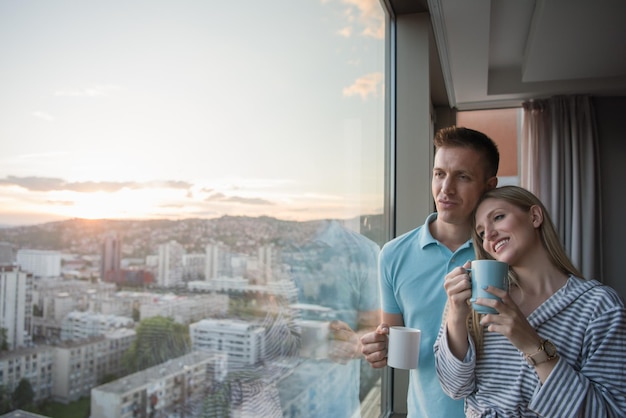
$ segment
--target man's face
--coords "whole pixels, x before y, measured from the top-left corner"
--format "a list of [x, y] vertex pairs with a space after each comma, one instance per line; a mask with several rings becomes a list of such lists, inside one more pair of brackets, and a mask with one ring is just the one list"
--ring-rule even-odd
[[438, 214], [438, 220], [454, 224], [469, 224], [471, 214], [480, 196], [487, 190], [494, 187], [497, 181], [495, 177], [488, 179], [485, 173], [485, 164], [483, 155], [473, 149], [460, 147], [444, 147], [437, 150], [434, 163], [432, 183], [432, 192]]

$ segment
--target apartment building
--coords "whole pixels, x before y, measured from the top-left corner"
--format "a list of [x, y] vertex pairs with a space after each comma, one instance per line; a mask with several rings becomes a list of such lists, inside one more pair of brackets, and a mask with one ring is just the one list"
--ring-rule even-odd
[[226, 355], [222, 353], [193, 352], [186, 355], [172, 359], [165, 363], [136, 373], [106, 384], [93, 388], [91, 392], [91, 418], [122, 418], [160, 416], [180, 416], [179, 409], [190, 403], [199, 402], [214, 383], [223, 381], [226, 374]]
[[183, 277], [184, 281], [197, 280], [204, 280], [206, 272], [206, 254], [183, 254]]
[[[35, 281], [33, 288], [33, 303], [37, 305], [41, 313], [40, 316], [49, 319], [53, 319], [60, 321], [72, 310], [89, 310], [98, 311], [98, 301], [109, 298], [115, 294], [116, 290], [116, 285], [112, 283], [93, 283], [82, 280], [72, 280], [57, 278], [43, 278]], [[66, 310], [66, 306], [73, 306], [71, 310]], [[70, 302], [64, 301], [69, 298]]]
[[136, 337], [136, 331], [129, 329], [118, 329], [107, 334], [78, 341], [65, 341], [54, 345], [54, 369], [52, 389], [52, 398], [56, 401], [66, 403], [77, 400], [84, 396], [89, 396], [91, 389], [97, 386], [105, 376], [123, 375], [122, 358]]
[[113, 315], [106, 315], [87, 311], [87, 312], [72, 311], [63, 320], [61, 324], [61, 340], [79, 340], [88, 338], [94, 336], [103, 335], [113, 330], [124, 328], [134, 328], [134, 323], [133, 318]]
[[21, 266], [23, 270], [31, 273], [36, 277], [59, 277], [61, 274], [61, 253], [57, 251], [40, 250], [30, 249], [21, 249], [17, 251], [17, 264]]
[[140, 306], [140, 319], [144, 319], [156, 316], [171, 317], [178, 323], [183, 324], [188, 324], [209, 317], [227, 312], [228, 306], [228, 296], [211, 294], [213, 295], [191, 296], [163, 295], [155, 295], [152, 299], [142, 302]]
[[49, 346], [42, 346], [18, 349], [14, 351], [4, 352], [0, 354], [0, 386], [4, 387], [8, 393], [12, 393], [18, 385], [21, 379], [26, 379], [30, 382], [34, 395], [34, 400], [37, 402], [49, 398], [52, 393], [54, 366], [54, 349]]
[[207, 351], [217, 351], [228, 355], [228, 364], [237, 366], [248, 365], [255, 365], [265, 358], [266, 353], [265, 346], [265, 328], [248, 322], [232, 319], [219, 320], [213, 319], [205, 319], [190, 325], [189, 329], [192, 346], [192, 350]]
[[182, 245], [175, 241], [171, 241], [167, 243], [159, 245], [158, 252], [157, 286], [166, 287], [173, 287], [183, 284], [183, 257], [185, 251]]
[[0, 266], [0, 325], [4, 334], [0, 339], [1, 348], [12, 350], [30, 345], [31, 339], [32, 299], [32, 285], [33, 279], [32, 274], [28, 273], [17, 266], [4, 265], [6, 266]]

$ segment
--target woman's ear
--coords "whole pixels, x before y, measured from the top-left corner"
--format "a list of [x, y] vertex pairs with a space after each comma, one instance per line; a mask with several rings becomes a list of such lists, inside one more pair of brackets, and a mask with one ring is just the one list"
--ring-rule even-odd
[[541, 208], [537, 205], [533, 205], [530, 209], [531, 218], [533, 226], [537, 228], [542, 225], [543, 221], [543, 213]]

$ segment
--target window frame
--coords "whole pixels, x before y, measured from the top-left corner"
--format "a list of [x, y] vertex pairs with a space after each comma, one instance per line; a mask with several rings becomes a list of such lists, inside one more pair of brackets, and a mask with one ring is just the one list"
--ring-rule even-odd
[[[434, 203], [431, 198], [431, 179], [434, 156], [433, 136], [436, 128], [435, 124], [437, 117], [447, 124], [454, 120], [453, 111], [447, 108], [433, 109], [430, 86], [430, 47], [433, 42], [428, 12], [394, 15], [386, 3], [384, 5], [387, 18], [385, 46], [386, 123], [385, 130], [385, 146], [387, 154], [385, 158], [385, 190], [387, 225], [390, 239], [421, 225], [429, 214], [434, 211]], [[387, 367], [383, 374], [381, 389], [381, 417], [406, 417], [409, 373], [403, 370], [397, 370]]]

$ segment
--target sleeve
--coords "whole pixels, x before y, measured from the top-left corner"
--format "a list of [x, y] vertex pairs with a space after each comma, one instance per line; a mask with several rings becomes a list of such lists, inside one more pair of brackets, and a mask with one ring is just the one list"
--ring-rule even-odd
[[468, 351], [463, 361], [458, 360], [450, 351], [447, 339], [447, 325], [443, 323], [434, 346], [435, 362], [436, 370], [442, 390], [449, 396], [454, 399], [460, 399], [466, 397], [475, 391], [475, 377], [474, 373], [476, 362], [475, 345], [470, 337]]
[[395, 297], [392, 280], [392, 275], [390, 271], [391, 266], [387, 259], [388, 247], [384, 245], [378, 256], [378, 271], [381, 302], [381, 307], [384, 312], [395, 314], [401, 314], [402, 311]]
[[626, 417], [626, 316], [623, 306], [600, 316], [590, 323], [582, 350], [582, 361], [580, 370], [577, 370], [561, 358], [544, 384], [538, 387], [528, 407], [541, 416], [549, 418], [592, 417]]

